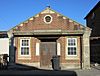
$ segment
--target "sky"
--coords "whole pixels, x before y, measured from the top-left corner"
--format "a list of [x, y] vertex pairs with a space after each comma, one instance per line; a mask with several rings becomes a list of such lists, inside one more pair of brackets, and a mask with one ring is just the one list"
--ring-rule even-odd
[[85, 22], [84, 18], [89, 12], [97, 3], [100, 0], [0, 0], [0, 31], [7, 31], [17, 25], [31, 17], [34, 16], [45, 9], [49, 4], [51, 8], [52, 9], [69, 18], [85, 26], [86, 26], [86, 20]]

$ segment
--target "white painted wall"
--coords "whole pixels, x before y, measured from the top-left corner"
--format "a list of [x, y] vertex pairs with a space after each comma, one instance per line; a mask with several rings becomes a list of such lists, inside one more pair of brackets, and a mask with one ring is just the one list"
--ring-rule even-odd
[[9, 38], [0, 38], [0, 54], [8, 54], [9, 56]]
[[61, 47], [60, 48], [60, 43], [57, 43], [57, 55], [60, 55]]
[[40, 52], [39, 51], [39, 43], [36, 43], [36, 56], [39, 56]]

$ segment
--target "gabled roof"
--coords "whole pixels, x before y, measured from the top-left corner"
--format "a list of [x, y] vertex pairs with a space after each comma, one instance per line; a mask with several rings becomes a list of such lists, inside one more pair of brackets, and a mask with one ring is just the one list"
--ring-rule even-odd
[[8, 38], [8, 36], [7, 31], [0, 31], [0, 38]]
[[95, 10], [99, 7], [100, 7], [100, 1], [93, 7], [92, 11], [91, 9], [90, 11], [86, 16], [84, 19], [85, 19]]
[[0, 31], [0, 35], [3, 34], [1, 35], [6, 34], [7, 34], [7, 31]]
[[70, 19], [68, 20], [75, 22], [77, 24], [82, 25], [82, 27], [86, 27], [85, 26], [69, 18], [57, 12], [49, 7], [48, 7], [42, 11], [34, 16], [27, 19], [26, 21], [22, 22], [9, 30], [7, 31], [9, 31], [17, 27], [18, 26], [22, 26], [24, 22], [25, 23], [28, 23], [29, 20], [33, 20], [34, 17], [38, 17], [39, 15], [39, 14], [52, 13], [56, 13], [60, 16], [61, 16], [66, 19]]

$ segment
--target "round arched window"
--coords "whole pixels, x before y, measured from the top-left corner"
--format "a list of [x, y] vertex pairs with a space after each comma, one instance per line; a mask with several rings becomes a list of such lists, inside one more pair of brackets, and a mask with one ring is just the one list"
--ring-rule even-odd
[[52, 17], [50, 15], [46, 15], [44, 18], [44, 22], [48, 24], [52, 22]]

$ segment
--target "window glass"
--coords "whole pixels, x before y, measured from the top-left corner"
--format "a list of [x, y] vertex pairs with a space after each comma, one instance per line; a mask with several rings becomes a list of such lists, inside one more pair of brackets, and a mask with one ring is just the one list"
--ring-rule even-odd
[[91, 18], [92, 19], [96, 18], [95, 17], [95, 13], [93, 11]]
[[68, 38], [67, 42], [68, 40], [67, 50], [68, 48], [68, 55], [76, 55], [77, 48], [76, 43], [77, 45], [77, 38]]
[[29, 39], [22, 39], [21, 42], [21, 55], [29, 55]]
[[52, 21], [52, 16], [51, 15], [48, 15], [44, 16], [44, 21], [45, 23], [50, 24]]
[[50, 22], [51, 21], [51, 17], [50, 16], [46, 16], [45, 19], [46, 22]]

